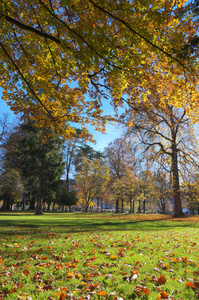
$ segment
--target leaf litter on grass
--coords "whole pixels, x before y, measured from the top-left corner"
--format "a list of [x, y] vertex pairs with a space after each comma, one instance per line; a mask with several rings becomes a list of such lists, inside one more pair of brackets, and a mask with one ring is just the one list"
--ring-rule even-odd
[[176, 299], [199, 299], [199, 248], [198, 239], [199, 229], [168, 230], [162, 231], [106, 231], [94, 230], [71, 233], [63, 228], [54, 227], [26, 228], [13, 226], [8, 228], [4, 227], [0, 237], [0, 299], [24, 299], [28, 300], [41, 299], [57, 300], [68, 299], [78, 300], [103, 299], [121, 300], [132, 299]]

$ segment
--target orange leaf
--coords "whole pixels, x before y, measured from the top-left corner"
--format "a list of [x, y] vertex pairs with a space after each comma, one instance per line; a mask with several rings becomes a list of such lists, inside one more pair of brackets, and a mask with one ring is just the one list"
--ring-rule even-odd
[[149, 289], [145, 287], [144, 286], [142, 290], [144, 294], [149, 295], [150, 293]]
[[114, 260], [115, 259], [117, 259], [117, 256], [112, 255], [110, 258]]
[[10, 290], [9, 293], [10, 294], [16, 291], [18, 289], [14, 288]]
[[39, 253], [45, 251], [43, 250], [45, 249], [41, 248], [36, 251]]
[[168, 299], [169, 296], [170, 295], [165, 292], [160, 292], [160, 298], [157, 298], [159, 299], [157, 300]]
[[102, 290], [98, 292], [97, 295], [102, 296], [106, 296], [107, 293], [104, 291]]
[[74, 277], [74, 274], [71, 272], [70, 271], [67, 275], [68, 280], [69, 279]]
[[3, 261], [1, 256], [0, 259], [0, 264], [3, 264]]
[[30, 273], [28, 269], [26, 269], [21, 273], [25, 275], [29, 275]]
[[166, 281], [166, 277], [162, 275], [160, 275], [160, 278], [157, 278], [157, 283], [160, 284], [160, 285], [165, 283]]
[[62, 269], [64, 267], [60, 264], [55, 266], [56, 270]]
[[67, 287], [60, 287], [60, 290], [65, 292], [66, 291], [68, 290]]
[[188, 287], [195, 288], [197, 287], [191, 282], [186, 282], [186, 286]]
[[64, 291], [62, 291], [62, 294], [61, 292], [59, 300], [62, 300], [66, 298], [66, 296]]

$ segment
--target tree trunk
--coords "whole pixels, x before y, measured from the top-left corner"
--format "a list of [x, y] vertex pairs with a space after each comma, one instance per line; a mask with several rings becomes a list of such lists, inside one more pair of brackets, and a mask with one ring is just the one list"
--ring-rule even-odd
[[141, 213], [141, 201], [139, 200], [138, 213]]
[[39, 215], [43, 215], [42, 210], [42, 198], [41, 197], [37, 200], [37, 204], [36, 213], [34, 214]]
[[40, 193], [38, 201], [37, 199], [37, 204], [36, 215], [40, 215], [44, 214], [42, 212], [42, 203], [44, 196], [43, 185], [44, 175], [43, 177], [44, 163], [44, 159], [43, 155], [44, 151], [44, 145], [42, 142], [42, 152], [41, 163], [41, 167], [39, 177], [39, 191]]
[[26, 197], [25, 193], [23, 193], [22, 204], [22, 210], [25, 210], [26, 202]]
[[130, 201], [130, 208], [129, 213], [132, 213], [132, 199], [130, 199], [129, 203]]
[[162, 201], [162, 211], [164, 215], [166, 212], [166, 203], [164, 199]]
[[144, 200], [143, 203], [143, 213], [145, 213], [146, 209], [146, 200]]
[[183, 215], [181, 201], [180, 190], [179, 179], [178, 166], [177, 155], [176, 146], [173, 150], [172, 157], [172, 166], [173, 184], [173, 188], [174, 206], [175, 213], [174, 216], [176, 217], [180, 217]]
[[29, 209], [31, 210], [35, 210], [35, 198], [33, 197], [31, 197], [30, 201], [30, 205]]
[[51, 203], [49, 202], [47, 207], [47, 211], [51, 210], [50, 209], [50, 207]]
[[3, 204], [1, 208], [2, 211], [7, 211], [11, 210], [10, 207], [10, 201], [8, 200], [3, 200]]
[[53, 203], [52, 211], [56, 210], [55, 209], [55, 200]]
[[119, 198], [117, 198], [116, 201], [116, 213], [119, 213]]
[[183, 215], [181, 202], [180, 189], [179, 179], [178, 164], [178, 153], [176, 141], [176, 137], [178, 128], [179, 127], [175, 126], [174, 115], [173, 117], [172, 107], [170, 107], [170, 113], [171, 127], [172, 145], [171, 144], [172, 151], [171, 155], [172, 161], [172, 168], [173, 184], [173, 188], [174, 206], [175, 212], [174, 217], [180, 217]]
[[101, 198], [101, 214], [103, 211], [103, 198]]
[[123, 195], [122, 193], [122, 212], [123, 214], [123, 210], [124, 204], [123, 201], [124, 203]]

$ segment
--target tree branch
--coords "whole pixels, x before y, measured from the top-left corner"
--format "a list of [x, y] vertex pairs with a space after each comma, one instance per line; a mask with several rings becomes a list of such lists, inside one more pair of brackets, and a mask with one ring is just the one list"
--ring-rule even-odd
[[61, 45], [61, 41], [55, 37], [51, 35], [44, 32], [42, 32], [36, 29], [35, 28], [28, 25], [24, 24], [13, 18], [9, 16], [3, 15], [5, 14], [0, 13], [0, 15], [4, 17], [8, 22], [17, 26], [20, 28], [25, 30], [28, 31], [32, 32], [38, 35], [47, 39], [49, 39], [60, 45]]
[[111, 13], [102, 7], [97, 4], [92, 0], [89, 0], [94, 6], [106, 14], [107, 14], [112, 18], [120, 22], [131, 31], [142, 39], [144, 40], [149, 44], [157, 49], [169, 57], [173, 60], [174, 60], [180, 64], [183, 68], [189, 71], [189, 70], [180, 60], [176, 58], [171, 54], [158, 46], [145, 37], [137, 31], [130, 26], [127, 22], [116, 16]]
[[50, 112], [45, 106], [34, 91], [31, 86], [28, 80], [26, 79], [21, 71], [14, 61], [5, 48], [1, 42], [0, 45], [3, 51], [6, 55], [10, 61], [12, 63], [19, 74], [24, 82], [25, 82], [32, 94], [34, 96], [44, 109], [54, 122], [54, 118]]

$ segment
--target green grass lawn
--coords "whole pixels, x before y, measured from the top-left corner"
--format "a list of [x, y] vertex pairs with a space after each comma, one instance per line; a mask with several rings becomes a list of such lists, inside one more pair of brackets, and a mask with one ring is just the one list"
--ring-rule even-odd
[[47, 213], [42, 216], [36, 216], [31, 212], [13, 212], [11, 213], [0, 213], [0, 299], [24, 299], [28, 300], [35, 299], [76, 299], [80, 300], [99, 299], [110, 299], [114, 300], [131, 299], [182, 299], [186, 300], [199, 298], [199, 217], [194, 217], [182, 219], [174, 219], [170, 216], [156, 215], [91, 214], [75, 213]]

